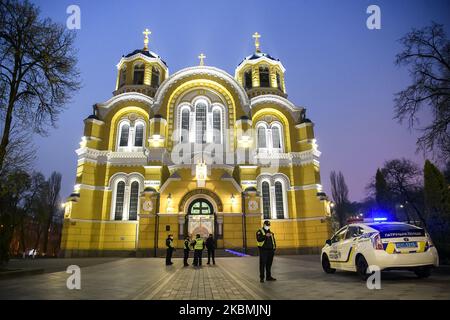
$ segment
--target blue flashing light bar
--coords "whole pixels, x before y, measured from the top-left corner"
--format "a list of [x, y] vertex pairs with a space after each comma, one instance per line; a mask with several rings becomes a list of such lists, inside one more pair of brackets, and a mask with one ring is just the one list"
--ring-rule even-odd
[[389, 220], [385, 217], [375, 217], [377, 218], [373, 218], [373, 221], [378, 222], [386, 221]]

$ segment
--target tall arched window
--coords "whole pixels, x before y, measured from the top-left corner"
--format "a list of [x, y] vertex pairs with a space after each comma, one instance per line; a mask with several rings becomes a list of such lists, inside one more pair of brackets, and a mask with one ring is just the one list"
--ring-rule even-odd
[[141, 123], [137, 123], [135, 127], [135, 133], [134, 146], [138, 147], [142, 147], [143, 146], [144, 132], [144, 125]]
[[156, 88], [157, 87], [159, 86], [160, 82], [160, 69], [154, 66], [153, 65], [152, 69], [151, 86]]
[[134, 180], [131, 184], [130, 193], [129, 213], [129, 220], [137, 220], [138, 203], [139, 191], [139, 182]]
[[206, 120], [207, 122], [206, 115], [206, 104], [202, 102], [199, 102], [196, 106], [196, 143], [198, 144], [202, 144], [206, 142], [205, 132], [206, 130]]
[[270, 81], [269, 68], [265, 66], [261, 66], [259, 69], [260, 81], [260, 87], [270, 87]]
[[139, 64], [134, 65], [133, 79], [133, 84], [138, 85], [142, 85], [144, 82], [144, 74], [145, 68], [143, 63], [139, 63]]
[[284, 204], [283, 189], [282, 184], [280, 181], [276, 181], [275, 184], [275, 197], [276, 211], [276, 215], [277, 219], [283, 219], [284, 217]]
[[119, 85], [118, 87], [120, 88], [126, 84], [126, 74], [127, 70], [125, 65], [120, 69], [119, 80]]
[[282, 147], [281, 144], [281, 137], [280, 128], [277, 126], [273, 126], [272, 129], [272, 147], [276, 149], [280, 149]]
[[218, 144], [222, 143], [221, 142], [221, 112], [219, 109], [215, 109], [213, 112], [213, 143]]
[[189, 109], [186, 108], [182, 110], [181, 115], [181, 122], [180, 126], [181, 130], [181, 137], [180, 135], [181, 142], [187, 143], [188, 141], [189, 143], [189, 123], [190, 113]]
[[263, 181], [265, 182], [262, 182], [262, 191], [263, 209], [263, 213], [264, 219], [270, 219], [271, 217], [271, 213], [270, 194], [270, 187], [268, 182], [267, 181]]
[[278, 89], [282, 90], [282, 88], [281, 77], [279, 73], [277, 71], [276, 75], [277, 85]]
[[250, 69], [244, 72], [244, 85], [245, 89], [251, 89], [252, 87], [252, 70]]
[[115, 201], [115, 215], [114, 213], [115, 220], [122, 220], [123, 216], [125, 189], [125, 182], [120, 180], [117, 184], [116, 190]]
[[120, 147], [124, 147], [128, 146], [129, 132], [130, 127], [128, 123], [123, 123], [120, 127], [120, 140], [119, 145]]
[[258, 144], [257, 142], [258, 148], [265, 148], [267, 147], [266, 136], [266, 128], [263, 126], [259, 126], [257, 131], [258, 139]]

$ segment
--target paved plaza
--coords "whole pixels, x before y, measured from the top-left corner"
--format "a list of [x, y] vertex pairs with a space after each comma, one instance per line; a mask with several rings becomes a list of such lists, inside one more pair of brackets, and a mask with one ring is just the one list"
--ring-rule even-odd
[[[439, 268], [429, 279], [417, 279], [413, 273], [405, 272], [383, 272], [380, 290], [369, 290], [356, 274], [339, 271], [331, 275], [322, 272], [318, 256], [277, 256], [274, 261], [273, 274], [279, 281], [260, 284], [258, 272], [258, 257], [232, 257], [216, 258], [216, 266], [207, 266], [205, 260], [202, 269], [182, 266], [182, 259], [174, 259], [174, 266], [165, 267], [163, 258], [107, 258], [12, 260], [8, 268], [42, 268], [46, 273], [0, 280], [0, 299], [170, 299], [198, 300], [209, 299], [229, 300], [234, 299], [268, 300], [273, 299], [450, 299], [450, 273], [448, 268]], [[70, 265], [78, 265], [81, 269], [81, 290], [67, 290], [66, 281], [69, 276], [64, 270]]]

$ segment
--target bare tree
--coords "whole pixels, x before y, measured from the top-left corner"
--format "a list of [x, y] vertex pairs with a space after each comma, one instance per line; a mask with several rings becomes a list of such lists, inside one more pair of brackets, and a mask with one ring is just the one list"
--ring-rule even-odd
[[60, 208], [60, 196], [61, 182], [62, 178], [61, 174], [57, 172], [53, 172], [47, 182], [46, 194], [46, 198], [47, 212], [46, 222], [44, 226], [43, 253], [46, 254], [47, 250], [49, 233], [53, 220], [58, 212]]
[[48, 124], [55, 125], [58, 115], [73, 93], [79, 88], [78, 73], [76, 66], [77, 61], [74, 48], [74, 32], [67, 30], [63, 24], [54, 23], [48, 18], [44, 19], [39, 16], [39, 9], [28, 1], [16, 0], [0, 0], [0, 90], [2, 94], [0, 101], [0, 108], [3, 114], [2, 135], [0, 145], [0, 170], [3, 166], [8, 146], [11, 141], [11, 135], [13, 119], [16, 118], [39, 134], [45, 134], [45, 128]]
[[386, 162], [381, 170], [386, 180], [389, 189], [393, 196], [393, 198], [400, 202], [404, 205], [406, 210], [408, 210], [410, 206], [424, 226], [427, 225], [422, 212], [420, 209], [420, 205], [423, 199], [419, 199], [422, 194], [421, 171], [417, 165], [410, 160], [404, 159], [395, 159]]
[[346, 222], [346, 217], [350, 202], [348, 199], [348, 188], [345, 182], [344, 176], [343, 176], [342, 172], [337, 173], [333, 170], [330, 175], [332, 197], [335, 204], [334, 211], [340, 227], [344, 226]]
[[450, 160], [450, 42], [445, 33], [442, 25], [433, 22], [430, 26], [418, 30], [414, 29], [404, 37], [400, 41], [404, 48], [396, 57], [396, 64], [409, 66], [409, 71], [412, 78], [412, 84], [402, 91], [396, 94], [395, 101], [395, 117], [401, 122], [408, 119], [410, 129], [419, 126], [419, 110], [427, 108], [427, 113], [433, 116], [432, 122], [423, 128], [423, 133], [417, 142], [420, 149], [436, 154], [435, 146], [440, 150], [440, 157], [443, 161]]

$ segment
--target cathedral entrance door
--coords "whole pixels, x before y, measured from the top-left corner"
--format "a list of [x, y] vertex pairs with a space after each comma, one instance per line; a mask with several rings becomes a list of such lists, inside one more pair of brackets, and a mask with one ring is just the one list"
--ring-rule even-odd
[[215, 227], [215, 221], [213, 207], [209, 201], [202, 198], [200, 198], [195, 200], [189, 205], [187, 215], [186, 213], [187, 225], [187, 231], [190, 236], [195, 238], [196, 234], [200, 234], [200, 236], [206, 238], [210, 234], [214, 235]]

